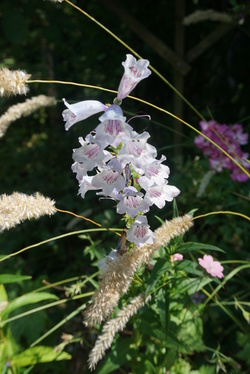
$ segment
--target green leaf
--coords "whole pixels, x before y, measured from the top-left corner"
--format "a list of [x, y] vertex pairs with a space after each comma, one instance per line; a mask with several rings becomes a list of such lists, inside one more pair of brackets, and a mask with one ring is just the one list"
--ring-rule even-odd
[[8, 296], [6, 292], [5, 288], [1, 283], [0, 286], [0, 302], [8, 301]]
[[69, 360], [71, 359], [71, 355], [65, 352], [55, 352], [55, 351], [54, 347], [42, 346], [37, 346], [28, 349], [12, 357], [11, 361], [10, 359], [11, 366], [23, 367], [36, 364], [38, 363], [42, 363], [54, 361]]
[[3, 284], [19, 282], [24, 280], [28, 280], [32, 278], [31, 276], [20, 275], [10, 274], [1, 274], [0, 277], [0, 283]]
[[197, 275], [201, 277], [203, 276], [203, 271], [197, 264], [192, 261], [188, 260], [183, 260], [185, 261], [175, 261], [174, 263], [176, 271], [177, 270], [182, 271], [186, 273], [189, 273], [193, 275]]
[[121, 366], [127, 362], [127, 355], [130, 351], [131, 354], [131, 346], [133, 342], [134, 342], [132, 338], [129, 338], [124, 340], [122, 339], [118, 339], [114, 342], [113, 343], [112, 351], [107, 355], [104, 362], [100, 368], [96, 372], [96, 374], [107, 374], [119, 369]]
[[179, 280], [176, 281], [176, 290], [181, 293], [186, 293], [186, 292], [190, 295], [191, 295], [197, 292], [206, 285], [211, 282], [216, 280], [215, 278], [213, 279], [209, 277], [205, 277], [201, 279], [199, 278], [187, 278]]
[[35, 293], [31, 293], [21, 296], [17, 298], [12, 301], [10, 301], [6, 308], [0, 313], [0, 318], [2, 321], [7, 318], [10, 313], [15, 310], [26, 305], [32, 304], [46, 300], [58, 300], [57, 296], [53, 294], [44, 292], [39, 292]]
[[196, 251], [217, 251], [225, 253], [225, 251], [220, 248], [216, 246], [207, 244], [192, 242], [185, 242], [187, 243], [182, 243], [176, 248], [176, 252], [187, 253], [185, 252]]
[[164, 259], [158, 259], [155, 265], [151, 274], [145, 294], [146, 296], [147, 297], [154, 288], [163, 274], [165, 274], [168, 270], [172, 269], [172, 265]]

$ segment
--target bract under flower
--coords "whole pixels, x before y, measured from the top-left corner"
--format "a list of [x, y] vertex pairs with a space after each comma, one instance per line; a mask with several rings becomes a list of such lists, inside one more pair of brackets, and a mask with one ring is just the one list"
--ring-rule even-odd
[[140, 59], [137, 61], [131, 54], [127, 54], [126, 57], [126, 61], [121, 63], [124, 67], [124, 71], [125, 70], [118, 89], [117, 100], [120, 101], [129, 95], [131, 92], [141, 80], [148, 77], [151, 73], [152, 72], [148, 69], [149, 61], [144, 59]]

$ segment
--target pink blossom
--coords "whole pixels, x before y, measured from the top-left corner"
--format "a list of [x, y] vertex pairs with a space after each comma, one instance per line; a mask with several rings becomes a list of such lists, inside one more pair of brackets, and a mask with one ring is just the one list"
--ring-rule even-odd
[[210, 274], [214, 277], [222, 278], [224, 277], [223, 272], [224, 269], [220, 262], [216, 261], [214, 261], [212, 256], [210, 255], [204, 255], [203, 258], [198, 258], [198, 261], [200, 265], [201, 266]]
[[175, 253], [173, 256], [173, 261], [179, 261], [183, 260], [183, 255], [179, 253]]

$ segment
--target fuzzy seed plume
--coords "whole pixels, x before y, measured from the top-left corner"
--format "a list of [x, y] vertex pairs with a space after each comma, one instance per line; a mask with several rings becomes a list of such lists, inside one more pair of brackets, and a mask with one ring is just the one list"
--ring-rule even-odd
[[17, 192], [12, 193], [14, 194], [8, 195], [4, 194], [0, 196], [0, 232], [7, 230], [19, 224], [25, 220], [29, 220], [34, 218], [37, 219], [41, 216], [46, 215], [51, 215], [56, 213], [55, 202], [49, 198], [44, 197], [44, 196], [37, 192], [36, 194], [32, 195], [28, 195]]
[[110, 347], [112, 343], [116, 333], [123, 330], [131, 317], [136, 314], [139, 309], [145, 305], [151, 298], [149, 295], [145, 300], [145, 294], [140, 294], [131, 300], [129, 304], [125, 306], [122, 310], [119, 311], [116, 317], [108, 321], [103, 327], [102, 334], [98, 337], [94, 347], [90, 353], [88, 361], [90, 371], [94, 370], [99, 360], [105, 355], [105, 351]]
[[44, 107], [56, 105], [56, 99], [53, 97], [49, 97], [44, 95], [40, 95], [26, 100], [25, 102], [14, 105], [9, 108], [0, 118], [0, 138], [3, 137], [10, 124], [22, 117], [24, 117], [28, 116], [34, 112], [38, 109], [42, 107]]
[[25, 71], [19, 70], [14, 70], [12, 71], [7, 68], [0, 68], [0, 96], [5, 96], [18, 95], [16, 94], [22, 95], [22, 94], [26, 95], [26, 94], [29, 90], [29, 89], [26, 84], [31, 75], [26, 73]]
[[183, 20], [183, 24], [187, 26], [191, 24], [196, 24], [194, 23], [202, 22], [207, 20], [212, 21], [217, 21], [227, 23], [231, 23], [233, 22], [233, 18], [230, 14], [223, 12], [219, 12], [215, 11], [212, 9], [209, 9], [205, 10], [198, 10], [185, 17]]
[[155, 242], [152, 244], [147, 244], [140, 248], [136, 247], [130, 252], [125, 253], [123, 256], [119, 256], [116, 260], [111, 260], [107, 257], [107, 269], [100, 274], [99, 288], [95, 292], [92, 302], [85, 312], [85, 325], [95, 326], [110, 317], [120, 298], [128, 289], [135, 273], [140, 265], [144, 265], [148, 263], [153, 254], [162, 246], [166, 246], [172, 238], [182, 235], [191, 228], [193, 224], [193, 220], [191, 216], [185, 215], [186, 216], [174, 218], [172, 221], [165, 221], [164, 224], [155, 230]]

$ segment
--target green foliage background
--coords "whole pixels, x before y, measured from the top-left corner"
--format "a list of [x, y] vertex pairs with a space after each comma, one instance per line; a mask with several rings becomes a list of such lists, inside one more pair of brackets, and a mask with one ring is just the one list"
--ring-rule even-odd
[[[0, 65], [13, 69], [25, 70], [32, 75], [32, 79], [45, 79], [77, 82], [117, 89], [123, 70], [121, 62], [125, 60], [126, 49], [95, 24], [67, 4], [55, 4], [49, 1], [13, 0], [2, 0], [0, 6]], [[72, 158], [72, 149], [78, 147], [78, 137], [87, 135], [97, 124], [97, 116], [78, 124], [65, 133], [61, 113], [63, 109], [62, 98], [77, 101], [93, 99], [111, 103], [115, 95], [96, 90], [65, 85], [32, 83], [27, 97], [43, 94], [57, 97], [58, 107], [40, 110], [30, 117], [21, 119], [12, 124], [1, 141], [0, 154], [0, 194], [16, 191], [32, 194], [37, 191], [55, 200], [57, 207], [82, 214], [110, 227], [122, 227], [122, 223], [115, 213], [111, 202], [97, 201], [95, 194], [89, 193], [84, 201], [77, 195], [78, 185], [71, 170]], [[250, 61], [249, 47], [250, 25], [249, 16], [246, 11], [243, 25], [236, 24], [229, 32], [191, 64], [191, 70], [185, 78], [184, 96], [209, 120], [211, 115], [222, 124], [243, 123], [245, 132], [249, 133]], [[182, 153], [176, 155], [174, 139], [175, 123], [172, 118], [142, 104], [126, 98], [122, 107], [128, 117], [139, 112], [149, 113], [153, 121], [138, 120], [133, 123], [137, 131], [143, 131], [146, 126], [151, 136], [151, 142], [159, 151], [167, 156], [171, 172], [170, 183], [175, 185], [182, 191], [177, 201], [180, 215], [198, 207], [200, 214], [215, 210], [232, 210], [249, 214], [249, 183], [233, 182], [227, 173], [219, 174], [212, 179], [202, 198], [197, 198], [196, 193], [203, 176], [208, 170], [208, 162], [193, 144], [195, 134], [188, 128], [182, 128]], [[92, 274], [97, 269], [91, 266], [93, 258], [101, 257], [116, 246], [116, 238], [111, 234], [96, 232], [90, 238], [73, 236], [28, 251], [1, 264], [1, 273], [24, 274], [31, 276], [33, 280], [5, 285], [10, 299], [42, 286], [43, 278], [51, 283], [72, 277]], [[214, 216], [197, 222], [194, 229], [186, 236], [187, 240], [217, 245], [226, 252], [226, 257], [221, 256], [220, 260], [249, 259], [249, 230], [246, 222], [233, 216]], [[0, 236], [1, 255], [6, 255], [32, 244], [74, 230], [93, 227], [89, 224], [62, 214], [57, 214], [51, 218], [44, 217], [38, 221], [26, 222]], [[140, 40], [119, 18], [106, 8], [102, 1], [79, 1], [74, 2], [103, 24], [145, 58], [164, 76], [173, 84], [174, 78], [173, 68], [145, 43]], [[175, 25], [175, 1], [141, 2], [119, 0], [115, 2], [122, 5], [141, 23], [170, 47], [174, 49]], [[12, 323], [12, 328], [19, 346], [26, 347], [43, 333], [81, 305], [81, 301], [75, 301], [61, 308], [50, 309]], [[95, 332], [83, 329], [82, 318], [79, 314], [75, 319], [64, 326], [64, 332], [83, 335], [83, 346], [71, 345], [68, 350], [74, 359], [69, 363], [61, 362], [40, 365], [38, 369], [34, 368], [32, 372], [47, 373], [80, 373], [87, 372], [86, 359]], [[217, 341], [216, 337], [224, 334], [224, 351], [234, 356], [236, 329], [230, 334], [232, 342], [227, 341], [226, 331], [230, 328], [230, 322], [219, 309], [213, 308], [204, 323], [205, 344], [216, 347]], [[138, 86], [133, 94], [173, 113], [173, 91], [153, 74]], [[213, 9], [230, 13], [237, 19], [247, 6], [247, 2], [221, 1], [189, 1], [186, 5], [186, 15], [198, 9]], [[213, 22], [205, 21], [186, 27], [186, 52], [204, 38], [215, 27]], [[155, 210], [149, 215], [152, 227], [159, 226], [155, 214], [163, 219], [173, 217], [170, 204], [161, 211]], [[183, 119], [199, 129], [199, 117], [185, 104]], [[0, 98], [1, 115], [13, 104], [24, 101], [24, 97]], [[60, 343], [60, 332], [56, 331], [46, 339], [46, 344], [52, 346]], [[244, 279], [238, 279], [230, 291], [240, 295], [240, 287], [243, 281], [249, 296], [249, 286]], [[139, 319], [137, 328], [146, 330], [146, 322]], [[246, 357], [241, 353], [243, 368]], [[189, 373], [177, 368], [176, 373]], [[62, 297], [63, 293], [56, 291], [57, 296]], [[144, 369], [151, 373], [150, 366]], [[238, 344], [236, 353], [241, 351]]]

